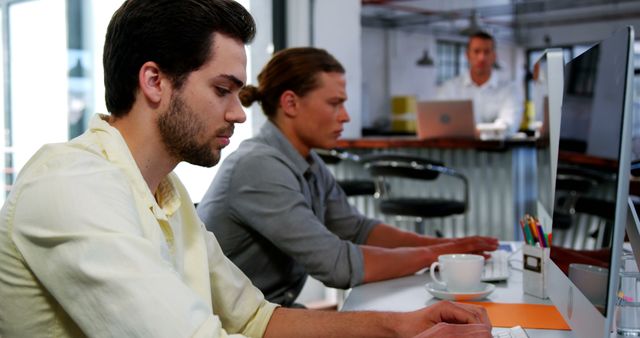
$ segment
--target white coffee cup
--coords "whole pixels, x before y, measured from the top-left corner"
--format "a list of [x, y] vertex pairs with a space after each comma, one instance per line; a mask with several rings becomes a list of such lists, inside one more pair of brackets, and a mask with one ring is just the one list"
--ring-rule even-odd
[[[438, 261], [433, 263], [430, 267], [430, 272], [432, 280], [441, 285], [451, 292], [462, 292], [477, 291], [481, 284], [481, 277], [484, 266], [484, 257], [480, 255], [468, 254], [447, 254], [438, 256]], [[438, 265], [441, 277], [442, 275], [442, 280], [438, 279], [435, 274], [435, 269]]]

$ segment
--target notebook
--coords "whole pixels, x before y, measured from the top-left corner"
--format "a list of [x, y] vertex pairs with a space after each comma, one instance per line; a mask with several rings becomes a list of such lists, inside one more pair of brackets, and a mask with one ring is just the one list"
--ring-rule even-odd
[[418, 102], [417, 113], [417, 135], [419, 139], [442, 138], [475, 138], [477, 134], [473, 112], [472, 100], [450, 100], [446, 101], [440, 100], [438, 101], [428, 101]]

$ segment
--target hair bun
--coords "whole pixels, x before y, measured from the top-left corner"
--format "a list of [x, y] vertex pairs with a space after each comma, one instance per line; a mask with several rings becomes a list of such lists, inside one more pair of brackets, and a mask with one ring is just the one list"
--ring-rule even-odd
[[240, 90], [239, 95], [240, 100], [243, 106], [247, 107], [251, 106], [252, 103], [256, 101], [260, 101], [261, 99], [261, 95], [258, 88], [252, 85], [247, 85]]

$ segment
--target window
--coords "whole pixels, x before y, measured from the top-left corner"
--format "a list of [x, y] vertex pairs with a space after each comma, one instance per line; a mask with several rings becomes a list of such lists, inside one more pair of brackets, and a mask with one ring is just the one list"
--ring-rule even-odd
[[[3, 112], [5, 122], [3, 143], [5, 152], [4, 161], [5, 174], [4, 179], [5, 192], [8, 193], [17, 173], [43, 143], [66, 141], [68, 129], [67, 120], [67, 91], [68, 85], [67, 68], [65, 6], [65, 0], [35, 0], [31, 1], [2, 1], [3, 35], [8, 44], [2, 49], [9, 52], [3, 56], [8, 67], [4, 68], [3, 81], [10, 84], [3, 90], [5, 102]], [[37, 25], [34, 25], [34, 18], [38, 18]]]
[[467, 69], [468, 65], [465, 53], [466, 49], [466, 43], [443, 41], [437, 41], [437, 84], [439, 85], [452, 78], [457, 76], [465, 70]]

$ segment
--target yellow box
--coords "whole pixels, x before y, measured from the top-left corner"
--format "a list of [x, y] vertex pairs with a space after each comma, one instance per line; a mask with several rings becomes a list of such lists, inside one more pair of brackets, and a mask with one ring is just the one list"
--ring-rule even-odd
[[393, 115], [398, 114], [413, 113], [415, 114], [417, 110], [417, 104], [415, 96], [393, 96], [392, 99], [391, 108]]
[[417, 104], [415, 96], [406, 95], [404, 96], [393, 96], [391, 104], [392, 117], [391, 118], [391, 130], [398, 132], [416, 132], [416, 118]]

